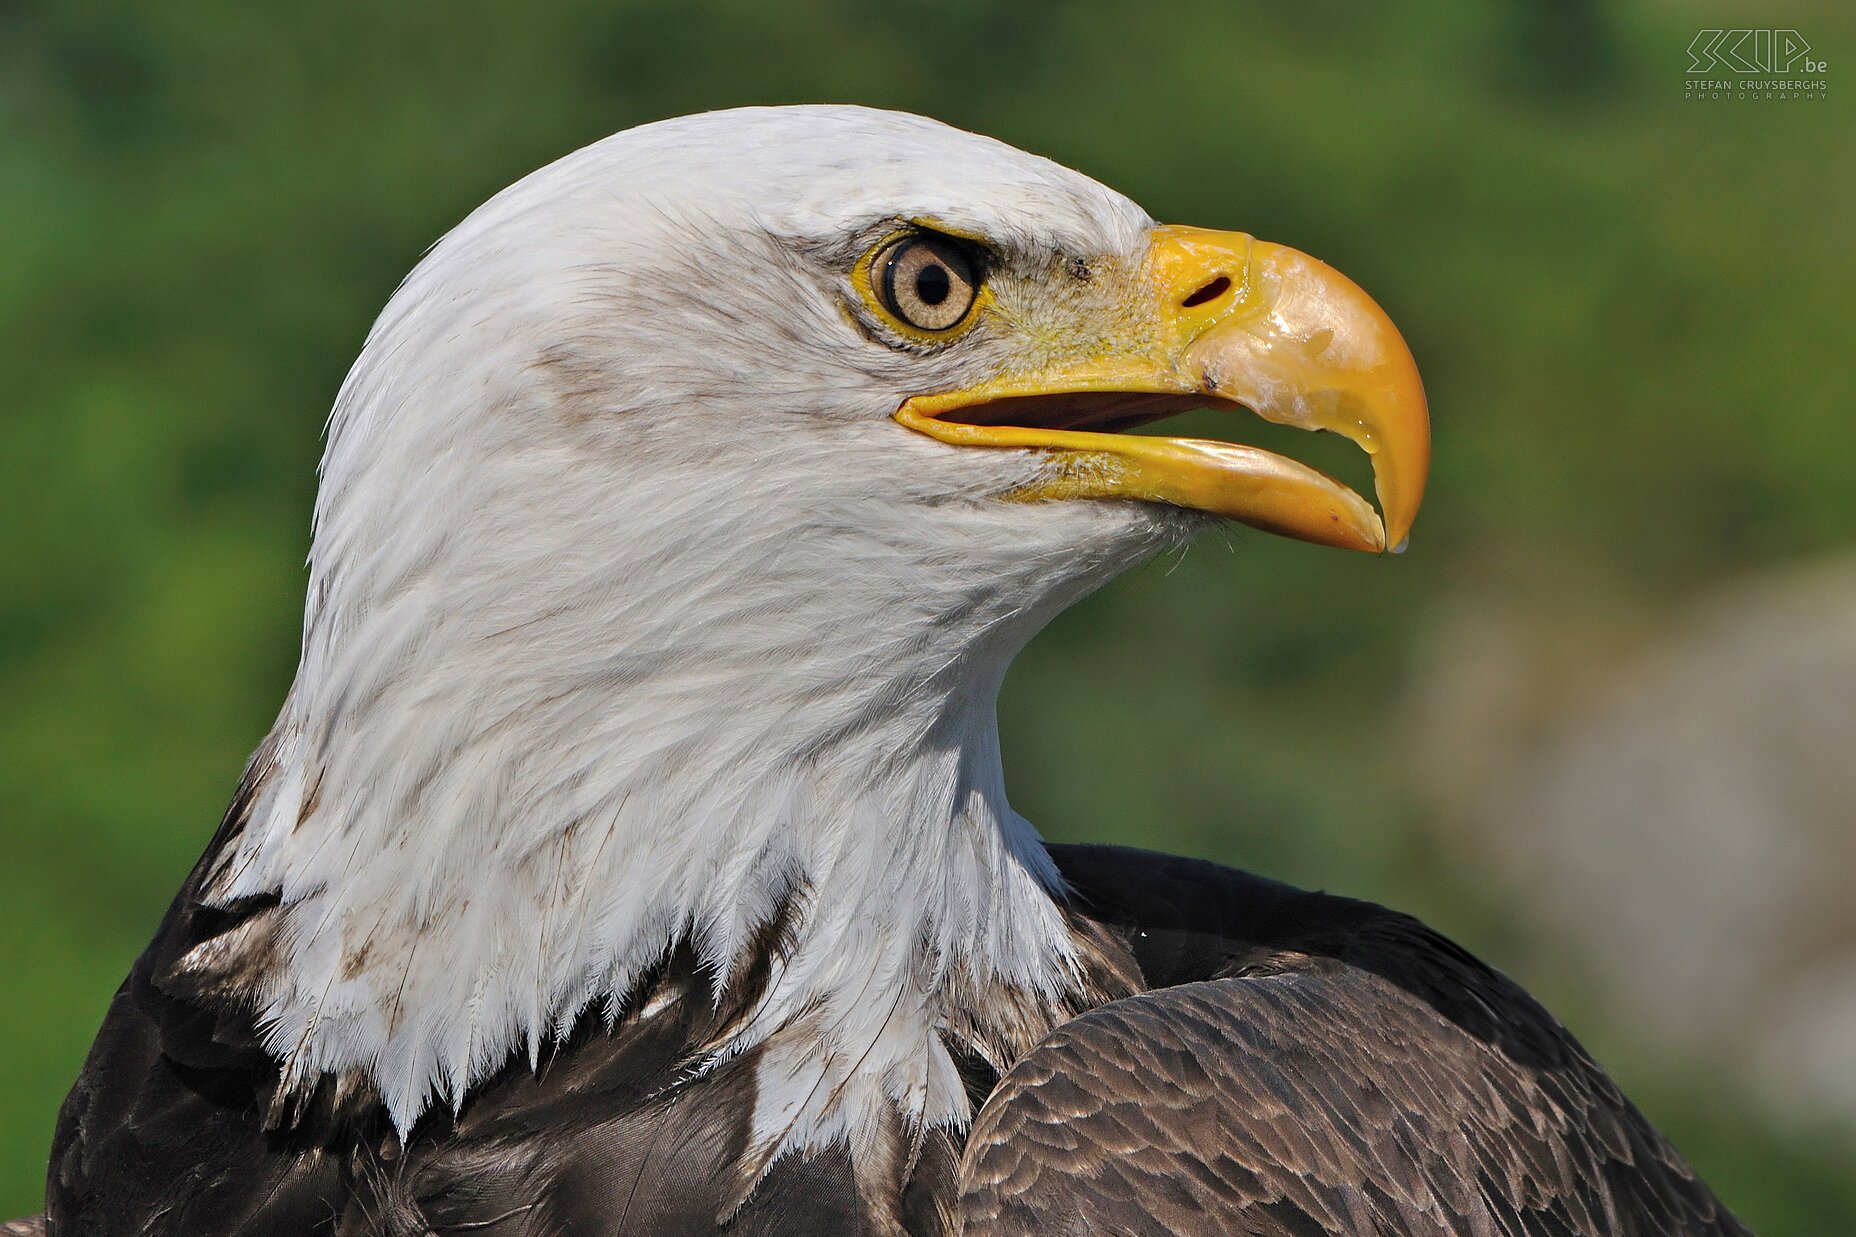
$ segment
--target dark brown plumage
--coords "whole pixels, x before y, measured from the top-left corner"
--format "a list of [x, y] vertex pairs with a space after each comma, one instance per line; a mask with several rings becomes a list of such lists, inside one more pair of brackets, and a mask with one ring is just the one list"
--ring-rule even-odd
[[1103, 847], [1053, 847], [1073, 891], [1074, 929], [1138, 994], [1107, 1002], [1062, 1026], [997, 1080], [971, 1053], [970, 1090], [982, 1105], [969, 1140], [931, 1131], [878, 1198], [857, 1189], [844, 1151], [781, 1159], [758, 1181], [744, 1161], [753, 1074], [751, 1053], [697, 1079], [687, 1073], [697, 1047], [754, 1002], [761, 977], [744, 975], [718, 1007], [687, 950], [672, 955], [651, 982], [673, 1015], [645, 1021], [589, 1019], [534, 1072], [515, 1059], [453, 1115], [430, 1114], [402, 1147], [373, 1097], [320, 1091], [311, 1105], [265, 1127], [278, 1077], [244, 1013], [168, 983], [175, 958], [234, 918], [196, 906], [191, 882], [119, 994], [58, 1126], [46, 1234], [257, 1235], [564, 1237], [569, 1234], [831, 1233], [1669, 1234], [1745, 1232], [1575, 1041], [1522, 990], [1407, 916], [1193, 861]]
[[962, 1212], [971, 1231], [987, 1233], [1508, 1234], [1725, 1234], [1745, 1231], [1560, 1024], [1515, 985], [1414, 920], [1378, 907], [1299, 890], [1199, 862], [1096, 848], [1058, 850], [1088, 910], [1123, 933], [1154, 990], [1101, 1006], [1063, 1026], [1011, 1069], [973, 1128], [960, 1174]]

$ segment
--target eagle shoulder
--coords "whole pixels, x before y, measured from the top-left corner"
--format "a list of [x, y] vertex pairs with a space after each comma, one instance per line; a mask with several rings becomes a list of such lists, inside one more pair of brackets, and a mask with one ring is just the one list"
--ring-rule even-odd
[[1060, 1027], [1010, 1069], [979, 1114], [960, 1165], [960, 1203], [965, 1231], [1001, 1234], [1063, 1232], [1314, 1234], [1742, 1234], [1744, 1229], [1568, 1032], [1518, 986], [1414, 919], [1370, 904], [1304, 891], [1203, 862], [1103, 847], [1051, 848], [1075, 892], [1075, 909], [1124, 935], [1151, 990], [1098, 1007]]

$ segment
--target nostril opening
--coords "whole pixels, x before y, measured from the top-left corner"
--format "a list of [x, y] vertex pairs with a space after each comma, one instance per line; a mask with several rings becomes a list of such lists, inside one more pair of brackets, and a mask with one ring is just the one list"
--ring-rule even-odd
[[1204, 304], [1221, 296], [1231, 287], [1231, 281], [1228, 277], [1220, 275], [1185, 298], [1182, 302], [1182, 308], [1192, 308]]

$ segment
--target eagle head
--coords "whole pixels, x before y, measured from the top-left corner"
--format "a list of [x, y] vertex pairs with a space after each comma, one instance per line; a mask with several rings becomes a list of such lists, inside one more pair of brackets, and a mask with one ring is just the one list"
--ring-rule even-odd
[[[921, 118], [845, 106], [712, 112], [621, 132], [533, 173], [480, 207], [431, 249], [388, 302], [336, 399], [318, 499], [301, 666], [277, 727], [252, 767], [250, 807], [208, 876], [209, 901], [269, 906], [188, 961], [246, 983], [289, 1078], [360, 1077], [378, 1089], [402, 1129], [524, 1048], [532, 1058], [592, 1008], [626, 1017], [643, 977], [680, 941], [702, 956], [719, 990], [774, 916], [792, 921], [764, 1002], [719, 1055], [800, 1025], [853, 1046], [842, 1054], [790, 1053], [765, 1095], [823, 1096], [817, 1112], [778, 1107], [783, 1139], [825, 1139], [853, 1124], [858, 1105], [897, 1104], [918, 1120], [964, 1121], [966, 1097], [935, 1035], [950, 991], [1002, 988], [1054, 1001], [1076, 977], [1049, 857], [1004, 799], [993, 704], [1010, 657], [1052, 614], [1125, 567], [1224, 518], [1324, 544], [1376, 551], [1402, 544], [1423, 490], [1429, 443], [1423, 390], [1398, 331], [1358, 287], [1311, 257], [1240, 234], [1158, 225], [1129, 199], [1048, 160]], [[1172, 413], [1208, 405], [1347, 436], [1371, 453], [1380, 507], [1301, 463], [1246, 446], [1122, 432]], [[865, 1091], [813, 1076], [847, 1059], [876, 1081]]]

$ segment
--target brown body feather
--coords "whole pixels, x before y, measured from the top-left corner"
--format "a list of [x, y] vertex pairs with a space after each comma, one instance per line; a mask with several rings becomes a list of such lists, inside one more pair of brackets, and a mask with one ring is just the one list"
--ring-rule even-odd
[[843, 1150], [784, 1158], [757, 1179], [746, 1160], [755, 1082], [753, 1053], [693, 1076], [694, 1049], [753, 1004], [764, 974], [744, 974], [718, 1006], [689, 951], [675, 951], [652, 980], [655, 1016], [587, 1020], [535, 1070], [515, 1059], [455, 1113], [430, 1114], [402, 1145], [373, 1097], [329, 1087], [277, 1120], [277, 1072], [244, 1012], [164, 982], [179, 956], [238, 917], [193, 903], [191, 882], [117, 998], [59, 1123], [49, 1184], [47, 1237], [112, 1234], [553, 1237], [581, 1234], [1245, 1233], [1250, 1234], [1729, 1234], [1745, 1232], [1563, 1028], [1516, 986], [1414, 921], [1374, 906], [1302, 891], [1205, 863], [1107, 848], [1052, 848], [1074, 890], [1071, 921], [1118, 985], [1137, 990], [1065, 1023], [999, 1078], [973, 1044], [951, 1041], [980, 1111], [969, 1138], [932, 1130], [897, 1168], [874, 1196]]

